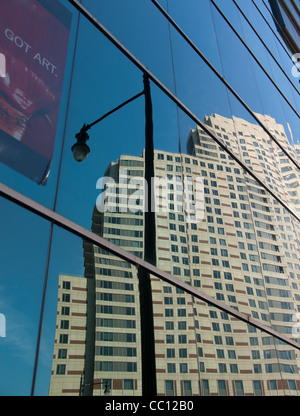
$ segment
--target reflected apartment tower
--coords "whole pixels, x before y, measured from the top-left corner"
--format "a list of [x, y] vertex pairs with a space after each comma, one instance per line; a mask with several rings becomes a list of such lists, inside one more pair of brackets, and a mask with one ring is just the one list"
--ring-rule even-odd
[[[156, 201], [156, 254], [158, 267], [215, 298], [260, 321], [294, 340], [300, 340], [297, 323], [300, 311], [299, 225], [293, 217], [247, 174], [198, 127], [189, 133], [186, 155], [155, 151], [155, 177], [160, 179]], [[157, 382], [158, 395], [178, 396], [205, 395], [299, 395], [299, 352], [250, 326], [152, 276]], [[126, 262], [89, 243], [84, 243], [85, 278], [61, 276], [59, 281], [58, 310], [50, 395], [103, 395], [106, 382], [112, 395], [142, 395], [139, 301], [137, 270]], [[105, 176], [114, 180], [104, 188], [102, 209], [99, 201], [93, 212], [92, 231], [139, 257], [143, 257], [143, 230], [142, 193], [137, 185], [144, 175], [144, 157], [121, 156], [119, 160], [108, 167]], [[290, 207], [300, 215], [300, 189], [299, 174], [294, 165], [259, 126], [238, 118], [230, 119], [217, 115], [204, 118], [206, 126], [222, 140]], [[290, 144], [283, 127], [270, 117], [256, 114], [290, 154], [297, 158], [296, 148]], [[199, 200], [203, 211], [200, 219], [193, 210], [199, 206]], [[203, 186], [199, 193], [199, 177]]]

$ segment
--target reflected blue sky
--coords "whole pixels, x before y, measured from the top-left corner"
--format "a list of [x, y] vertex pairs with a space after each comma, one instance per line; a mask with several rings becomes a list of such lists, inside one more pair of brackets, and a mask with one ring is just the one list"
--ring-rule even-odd
[[[99, 193], [95, 185], [108, 165], [122, 154], [141, 155], [144, 145], [144, 98], [140, 98], [91, 129], [89, 144], [91, 151], [86, 161], [80, 164], [75, 162], [70, 150], [75, 141], [74, 137], [84, 123], [89, 123], [143, 89], [142, 73], [82, 16], [80, 20], [74, 70], [71, 72], [78, 13], [64, 0], [63, 4], [73, 13], [73, 20], [65, 84], [55, 150], [50, 176], [46, 186], [39, 186], [3, 165], [0, 166], [1, 181], [12, 188], [53, 209], [61, 152], [62, 162], [56, 210], [61, 214], [89, 229], [94, 204]], [[229, 92], [201, 59], [169, 25], [150, 0], [84, 0], [82, 4], [157, 77], [174, 93], [174, 74], [178, 97], [199, 118], [216, 113], [226, 117], [238, 116], [254, 123], [253, 118]], [[1, 251], [3, 259], [0, 275], [0, 312], [7, 316], [7, 338], [0, 338], [1, 356], [0, 395], [28, 395], [30, 391], [41, 298], [50, 225], [1, 199]], [[298, 118], [269, 81], [216, 10], [208, 0], [173, 0], [160, 2], [184, 31], [254, 112], [270, 115], [287, 130], [287, 121], [290, 125], [295, 139], [300, 138], [300, 127]], [[58, 273], [83, 275], [82, 241], [55, 227], [50, 263], [44, 327], [36, 388], [36, 394], [48, 395], [53, 349], [56, 312]], [[179, 110], [179, 132], [175, 104], [151, 83], [153, 107], [155, 148], [172, 152], [178, 152], [178, 137], [180, 133], [183, 151], [190, 129], [195, 127], [193, 121]], [[299, 110], [299, 96], [284, 77], [231, 1], [218, 1], [217, 3], [293, 105]], [[292, 62], [279, 45], [252, 3], [239, 0], [239, 5], [251, 20], [294, 84], [299, 88], [299, 80], [291, 77]], [[270, 23], [275, 28], [261, 1], [255, 0]], [[172, 70], [171, 35], [175, 74]], [[69, 92], [71, 73], [74, 81]]]

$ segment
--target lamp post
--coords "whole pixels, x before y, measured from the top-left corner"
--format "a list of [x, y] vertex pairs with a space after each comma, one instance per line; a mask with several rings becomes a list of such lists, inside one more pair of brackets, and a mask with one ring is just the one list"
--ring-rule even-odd
[[[156, 396], [157, 392], [156, 385], [155, 344], [154, 339], [153, 309], [151, 283], [150, 274], [142, 268], [138, 268], [138, 273], [140, 297], [141, 333], [142, 367], [142, 386], [143, 396]], [[156, 266], [156, 238], [155, 215], [152, 205], [154, 202], [154, 186], [152, 189], [152, 178], [154, 178], [154, 156], [153, 133], [153, 128], [152, 105], [149, 78], [144, 75], [145, 111], [145, 180], [148, 185], [147, 206], [145, 203], [144, 224], [144, 260]]]
[[[89, 138], [87, 131], [93, 126], [124, 106], [144, 94], [145, 100], [145, 180], [147, 184], [147, 204], [145, 204], [144, 221], [144, 260], [156, 266], [156, 241], [155, 212], [151, 209], [154, 205], [154, 189], [152, 189], [152, 178], [154, 178], [154, 156], [153, 133], [153, 120], [150, 84], [148, 76], [145, 73], [143, 77], [144, 90], [121, 104], [99, 118], [89, 125], [84, 124], [80, 132], [75, 135], [77, 141], [72, 147], [73, 156], [76, 161], [81, 162], [85, 160], [90, 151], [89, 147], [86, 143]], [[139, 266], [138, 273], [140, 301], [141, 335], [142, 369], [142, 390], [143, 396], [157, 396], [154, 334], [153, 311], [152, 295], [150, 274], [143, 268]]]

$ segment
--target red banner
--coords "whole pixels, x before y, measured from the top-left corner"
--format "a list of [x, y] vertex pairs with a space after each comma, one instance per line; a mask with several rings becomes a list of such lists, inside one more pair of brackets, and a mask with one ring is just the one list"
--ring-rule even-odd
[[0, 77], [0, 161], [39, 184], [45, 184], [49, 173], [54, 149], [59, 110], [64, 78], [71, 20], [71, 13], [57, 0], [0, 0], [0, 52], [5, 58], [6, 77]]

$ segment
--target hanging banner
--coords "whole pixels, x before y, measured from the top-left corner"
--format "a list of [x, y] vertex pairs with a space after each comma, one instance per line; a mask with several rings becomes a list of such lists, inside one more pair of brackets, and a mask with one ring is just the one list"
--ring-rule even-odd
[[0, 161], [15, 170], [39, 184], [45, 184], [50, 171], [50, 167], [54, 149], [56, 133], [65, 69], [71, 21], [71, 13], [57, 0], [0, 0], [0, 49], [2, 68], [0, 80]]

